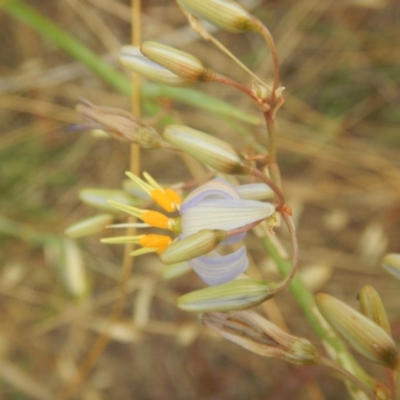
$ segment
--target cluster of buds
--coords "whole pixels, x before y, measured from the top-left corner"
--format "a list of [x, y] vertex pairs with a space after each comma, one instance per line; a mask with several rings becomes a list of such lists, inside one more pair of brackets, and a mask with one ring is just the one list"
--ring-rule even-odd
[[318, 295], [316, 299], [319, 310], [324, 317], [335, 330], [342, 336], [361, 354], [365, 357], [371, 360], [382, 364], [391, 369], [396, 370], [399, 365], [399, 354], [395, 343], [390, 335], [390, 330], [386, 315], [379, 297], [375, 291], [370, 287], [365, 287], [360, 294], [360, 302], [363, 314], [358, 312], [343, 302], [330, 295], [322, 293]]
[[[84, 101], [76, 107], [87, 122], [79, 128], [103, 130], [116, 139], [136, 143], [144, 149], [173, 148], [190, 155], [217, 173], [255, 176], [270, 184], [258, 183], [234, 186], [222, 178], [216, 178], [198, 187], [185, 197], [175, 188], [163, 188], [147, 173], [143, 174], [144, 179], [128, 172], [128, 178], [147, 195], [150, 203], [158, 206], [161, 211], [141, 207], [142, 203], [136, 204], [131, 196], [125, 197], [124, 192], [109, 192], [107, 204], [102, 196], [87, 192], [84, 197], [89, 204], [88, 198], [97, 200], [101, 197], [100, 208], [107, 212], [69, 227], [66, 233], [72, 238], [96, 232], [105, 227], [162, 230], [167, 233], [144, 233], [104, 238], [101, 242], [112, 244], [134, 244], [131, 257], [155, 252], [172, 276], [174, 271], [183, 271], [182, 264], [189, 266], [209, 287], [179, 296], [177, 306], [185, 311], [205, 313], [201, 316], [203, 324], [220, 335], [259, 355], [280, 358], [295, 364], [328, 364], [308, 340], [288, 334], [254, 312], [240, 311], [264, 302], [272, 297], [288, 284], [294, 273], [294, 267], [283, 285], [250, 278], [244, 275], [249, 263], [243, 240], [248, 231], [263, 221], [269, 222], [268, 226], [273, 227], [276, 221], [275, 214], [280, 211], [291, 235], [294, 255], [292, 265], [297, 266], [297, 243], [294, 230], [288, 222], [289, 211], [280, 188], [280, 179], [275, 156], [275, 139], [269, 141], [269, 177], [254, 168], [232, 145], [206, 133], [181, 125], [169, 125], [158, 131], [153, 127], [140, 121], [127, 111], [97, 106]], [[271, 127], [275, 114], [283, 102], [282, 94], [283, 88], [279, 86], [279, 62], [272, 38], [267, 28], [239, 4], [231, 0], [176, 0], [195, 28], [198, 17], [230, 32], [250, 31], [260, 33], [266, 40], [271, 51], [274, 69], [272, 89], [256, 77], [250, 88], [219, 74], [193, 55], [161, 43], [145, 42], [139, 47], [123, 46], [119, 60], [122, 65], [158, 83], [173, 86], [184, 86], [199, 82], [219, 82], [240, 90], [257, 102], [263, 112], [271, 139], [275, 131]], [[330, 295], [319, 294], [316, 300], [320, 312], [333, 328], [364, 356], [393, 370], [399, 367], [399, 354], [390, 332], [390, 327], [384, 308], [376, 291], [371, 287], [364, 287], [359, 294], [361, 314]], [[383, 261], [384, 268], [398, 278], [400, 267], [399, 254], [389, 254]], [[125, 214], [133, 216], [142, 222], [116, 223]]]

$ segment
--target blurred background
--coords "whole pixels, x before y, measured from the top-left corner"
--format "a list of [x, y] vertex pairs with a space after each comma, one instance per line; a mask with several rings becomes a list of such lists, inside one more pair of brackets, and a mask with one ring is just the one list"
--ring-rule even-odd
[[[78, 200], [79, 190], [90, 187], [119, 189], [129, 166], [129, 146], [120, 142], [95, 138], [86, 132], [71, 132], [67, 127], [82, 121], [74, 108], [80, 97], [99, 105], [130, 109], [130, 74], [116, 63], [120, 47], [131, 40], [131, 3], [127, 0], [103, 0], [0, 1], [0, 264], [0, 398], [15, 400], [62, 398], [62, 388], [70, 382], [108, 320], [118, 297], [123, 248], [99, 244], [100, 234], [74, 242], [66, 241], [63, 232], [69, 225], [96, 212]], [[305, 281], [314, 291], [325, 291], [357, 307], [356, 295], [364, 284], [371, 284], [380, 292], [390, 318], [395, 339], [400, 337], [399, 284], [379, 267], [383, 254], [400, 250], [400, 132], [400, 44], [400, 2], [381, 0], [272, 0], [247, 2], [247, 6], [267, 25], [275, 38], [282, 63], [282, 78], [286, 102], [277, 117], [279, 158], [286, 193], [298, 227], [302, 273]], [[175, 305], [176, 296], [204, 286], [193, 273], [171, 282], [160, 279], [158, 257], [144, 256], [138, 259], [127, 285], [127, 295], [120, 319], [111, 331], [111, 341], [89, 375], [67, 398], [76, 399], [238, 399], [348, 399], [344, 384], [319, 367], [295, 367], [279, 360], [262, 358], [217, 337], [201, 327], [197, 316], [179, 311]], [[189, 30], [185, 19], [173, 1], [144, 0], [142, 12], [143, 40], [157, 40], [197, 55], [216, 70], [247, 84], [249, 77], [214, 47]], [[144, 98], [144, 116], [169, 103], [173, 120], [214, 134], [251, 153], [251, 134], [261, 143], [265, 134], [263, 126], [244, 122], [238, 118], [204, 110], [147, 86]], [[262, 39], [254, 34], [231, 34], [215, 30], [213, 34], [263, 79], [271, 78], [270, 60]], [[142, 151], [142, 168], [164, 184], [190, 180], [197, 165], [164, 151]], [[322, 348], [288, 290], [258, 310], [272, 318], [283, 319], [293, 333], [307, 338]], [[255, 105], [234, 90], [220, 85], [198, 84], [193, 88], [222, 99], [254, 119], [260, 117]], [[119, 75], [113, 84], [102, 72], [82, 61], [82, 50], [68, 53], [66, 35], [75, 38], [84, 50], [89, 50]], [[266, 277], [278, 280], [278, 274], [253, 235], [247, 241], [258, 270]], [[382, 370], [360, 358], [367, 370], [383, 378]]]

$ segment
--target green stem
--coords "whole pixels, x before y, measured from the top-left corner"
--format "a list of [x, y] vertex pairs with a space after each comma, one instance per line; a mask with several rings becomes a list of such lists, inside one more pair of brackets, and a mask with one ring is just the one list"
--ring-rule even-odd
[[[342, 340], [337, 337], [324, 321], [317, 308], [313, 295], [302, 281], [298, 275], [295, 275], [291, 281], [289, 287], [292, 294], [301, 308], [314, 332], [321, 338], [330, 356], [340, 365], [363, 382], [374, 390], [375, 386], [375, 381], [369, 376], [365, 372], [351, 354]], [[262, 241], [264, 247], [267, 252], [275, 262], [280, 272], [283, 276], [287, 276], [290, 272], [291, 268], [291, 262], [281, 257], [277, 248], [270, 237], [265, 237]]]
[[83, 63], [106, 82], [121, 93], [130, 96], [131, 89], [127, 80], [123, 75], [119, 73], [111, 66], [99, 59], [97, 55], [83, 45], [75, 38], [67, 34], [55, 24], [46, 18], [29, 6], [22, 0], [9, 0], [3, 7], [4, 10], [15, 18], [28, 25], [76, 59]]

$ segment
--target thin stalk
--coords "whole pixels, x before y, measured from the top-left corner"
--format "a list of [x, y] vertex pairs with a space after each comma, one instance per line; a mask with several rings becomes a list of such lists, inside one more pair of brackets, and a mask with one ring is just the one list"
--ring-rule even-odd
[[265, 25], [261, 24], [259, 33], [263, 36], [267, 43], [271, 53], [273, 62], [274, 74], [272, 90], [271, 95], [269, 101], [272, 108], [275, 101], [275, 91], [278, 89], [280, 81], [280, 65], [278, 53], [272, 36], [270, 32]]
[[268, 185], [274, 191], [276, 198], [276, 207], [277, 211], [282, 211], [285, 207], [285, 198], [283, 193], [279, 186], [271, 179], [268, 177], [261, 171], [256, 168], [252, 169], [251, 174], [259, 179]]
[[[111, 340], [110, 334], [111, 328], [119, 320], [124, 305], [127, 292], [127, 284], [132, 273], [133, 263], [133, 259], [130, 255], [134, 245], [127, 243], [124, 248], [124, 255], [122, 264], [121, 275], [118, 288], [118, 297], [113, 306], [110, 316], [104, 329], [97, 339], [75, 375], [65, 386], [60, 394], [61, 399], [69, 397], [90, 373], [95, 366]], [[141, 0], [132, 0], [132, 24], [133, 28], [132, 39], [133, 45], [139, 45], [140, 41]], [[132, 80], [132, 90], [133, 94], [132, 105], [132, 111], [135, 116], [140, 117], [141, 106], [140, 77], [134, 73]], [[140, 153], [139, 148], [136, 144], [132, 144], [130, 151], [130, 171], [135, 174], [138, 174], [140, 167]], [[136, 228], [130, 226], [127, 230], [127, 236], [134, 236], [136, 232]], [[133, 223], [137, 220], [130, 215], [129, 223]]]
[[349, 380], [353, 383], [359, 388], [372, 400], [376, 400], [378, 398], [377, 397], [371, 388], [368, 387], [365, 383], [360, 380], [355, 376], [340, 366], [334, 363], [330, 360], [326, 358], [322, 358], [321, 360], [321, 364], [332, 369], [337, 372], [345, 378]]
[[222, 75], [216, 74], [213, 78], [212, 82], [218, 82], [235, 88], [239, 90], [247, 95], [251, 98], [256, 101], [260, 108], [262, 108], [264, 112], [270, 110], [270, 106], [267, 104], [250, 90], [250, 89], [244, 86], [238, 82], [231, 79]]
[[273, 109], [264, 113], [264, 116], [266, 123], [268, 135], [268, 168], [271, 178], [280, 189], [281, 187], [281, 177], [278, 163], [277, 162], [277, 154], [276, 137], [277, 135], [275, 125]]
[[278, 293], [284, 290], [288, 286], [295, 275], [297, 271], [299, 262], [299, 252], [298, 241], [296, 231], [293, 223], [288, 214], [284, 210], [281, 214], [284, 221], [288, 229], [291, 238], [293, 255], [292, 256], [292, 262], [291, 267], [289, 273], [285, 276], [284, 280], [280, 283], [276, 291]]
[[208, 32], [204, 28], [198, 21], [197, 19], [185, 10], [181, 9], [184, 14], [185, 14], [192, 29], [196, 32], [206, 40], [211, 42], [221, 51], [232, 60], [255, 80], [259, 82], [259, 83], [269, 89], [269, 86], [264, 82], [245, 65], [228, 49], [220, 42]]

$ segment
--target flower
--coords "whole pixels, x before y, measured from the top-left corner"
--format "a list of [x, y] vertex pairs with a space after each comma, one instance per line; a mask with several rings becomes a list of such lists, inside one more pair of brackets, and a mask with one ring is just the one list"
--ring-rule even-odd
[[[170, 235], [150, 234], [102, 239], [103, 243], [135, 243], [142, 247], [131, 252], [132, 256], [153, 252], [158, 253], [162, 262], [169, 264], [185, 260], [204, 282], [211, 285], [227, 282], [235, 278], [246, 270], [248, 265], [248, 260], [245, 246], [241, 245], [229, 254], [219, 252], [225, 245], [234, 245], [243, 240], [245, 233], [258, 223], [271, 216], [275, 211], [275, 207], [270, 203], [249, 199], [249, 193], [247, 189], [246, 199], [242, 198], [236, 188], [225, 180], [217, 178], [199, 187], [193, 191], [182, 201], [177, 192], [171, 188], [163, 189], [149, 174], [143, 173], [145, 181], [128, 172], [128, 177], [138, 184], [160, 207], [169, 213], [178, 212], [180, 216], [176, 217], [168, 216], [158, 211], [141, 209], [113, 201], [109, 203], [122, 211], [141, 219], [143, 223], [113, 225], [112, 227], [124, 227], [131, 226], [143, 228], [150, 227], [166, 229], [178, 235], [174, 242]], [[244, 185], [240, 188], [256, 188], [259, 194], [259, 184], [255, 185]]]

